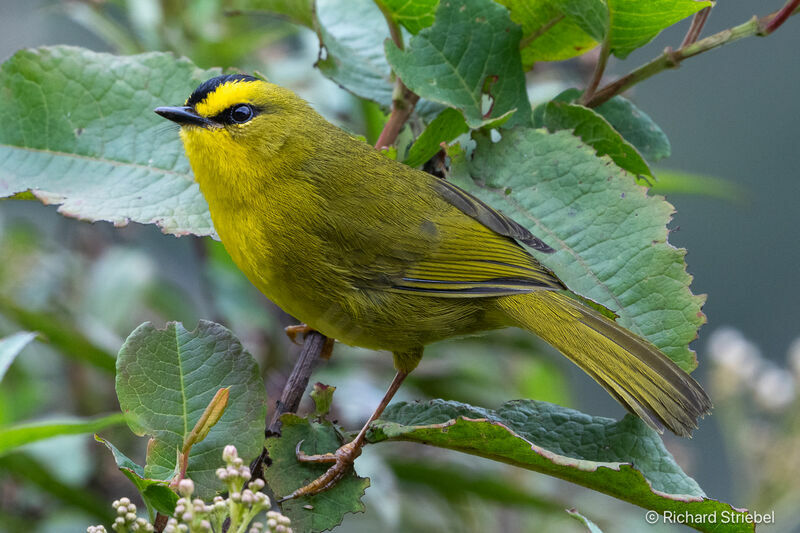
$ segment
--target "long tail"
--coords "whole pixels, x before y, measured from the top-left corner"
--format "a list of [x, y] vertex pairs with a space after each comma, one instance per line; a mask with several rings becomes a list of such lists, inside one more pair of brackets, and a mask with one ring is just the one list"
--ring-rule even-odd
[[565, 295], [554, 291], [538, 291], [527, 294], [502, 297], [497, 300], [499, 308], [513, 321], [513, 325], [533, 332], [559, 350], [592, 377], [629, 410], [659, 432], [663, 432], [664, 426], [679, 436], [690, 436], [691, 430], [697, 427], [697, 419], [711, 409], [710, 399], [698, 383], [653, 345], [592, 309]]

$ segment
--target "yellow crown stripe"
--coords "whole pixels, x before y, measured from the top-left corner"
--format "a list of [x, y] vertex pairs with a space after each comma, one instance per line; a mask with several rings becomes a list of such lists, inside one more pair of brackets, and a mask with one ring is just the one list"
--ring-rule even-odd
[[195, 109], [200, 116], [211, 117], [216, 115], [228, 108], [236, 104], [249, 103], [253, 103], [253, 99], [258, 93], [258, 85], [261, 81], [236, 80], [222, 84], [212, 92], [208, 94], [204, 100], [195, 105]]

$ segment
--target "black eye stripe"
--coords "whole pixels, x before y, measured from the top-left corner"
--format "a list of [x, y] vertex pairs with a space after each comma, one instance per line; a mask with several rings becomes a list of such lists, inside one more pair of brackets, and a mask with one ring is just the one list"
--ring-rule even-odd
[[[239, 104], [235, 104], [227, 108], [209, 119], [219, 124], [241, 124], [247, 122], [260, 113], [260, 109], [250, 104]], [[249, 110], [249, 117], [246, 114]]]

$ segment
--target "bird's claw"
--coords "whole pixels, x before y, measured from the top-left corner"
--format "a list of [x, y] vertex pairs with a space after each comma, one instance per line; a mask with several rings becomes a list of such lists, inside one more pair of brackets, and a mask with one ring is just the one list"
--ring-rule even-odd
[[296, 446], [296, 456], [299, 462], [314, 463], [334, 463], [331, 467], [319, 477], [305, 486], [298, 489], [289, 495], [277, 500], [278, 503], [303, 496], [311, 496], [328, 490], [346, 475], [357, 457], [361, 455], [362, 444], [355, 441], [350, 442], [342, 446], [333, 453], [310, 455], [305, 454], [300, 448], [303, 443], [302, 439]]

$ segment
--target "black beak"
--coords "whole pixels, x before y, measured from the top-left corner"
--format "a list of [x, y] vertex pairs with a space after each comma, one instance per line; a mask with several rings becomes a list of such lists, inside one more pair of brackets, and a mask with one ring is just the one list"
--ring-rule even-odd
[[208, 119], [197, 114], [193, 108], [188, 106], [181, 107], [159, 107], [154, 110], [157, 114], [178, 124], [183, 125], [192, 125], [204, 127], [211, 125], [211, 123]]

